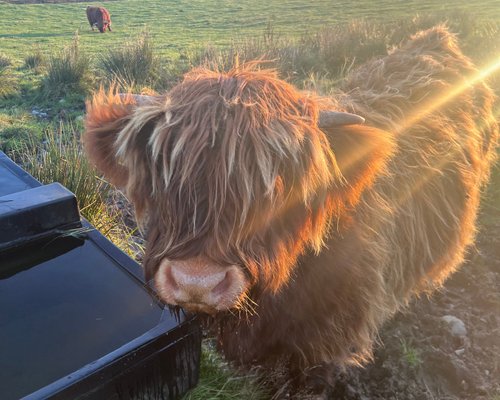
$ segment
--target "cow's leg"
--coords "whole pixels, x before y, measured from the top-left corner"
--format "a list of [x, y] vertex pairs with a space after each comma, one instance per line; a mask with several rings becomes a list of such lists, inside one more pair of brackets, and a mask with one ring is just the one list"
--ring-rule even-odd
[[111, 32], [112, 31], [111, 26], [112, 25], [108, 24], [108, 30]]

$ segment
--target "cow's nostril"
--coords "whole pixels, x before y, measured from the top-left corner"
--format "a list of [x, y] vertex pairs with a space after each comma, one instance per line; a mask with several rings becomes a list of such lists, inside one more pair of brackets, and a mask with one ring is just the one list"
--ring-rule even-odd
[[174, 291], [179, 290], [179, 287], [174, 276], [172, 272], [172, 268], [171, 266], [167, 268], [166, 269], [165, 273], [166, 281], [170, 285], [171, 289], [176, 290]]
[[228, 272], [226, 272], [222, 280], [212, 289], [211, 294], [215, 296], [220, 296], [227, 292], [229, 289], [231, 285], [232, 281], [231, 275], [228, 270]]

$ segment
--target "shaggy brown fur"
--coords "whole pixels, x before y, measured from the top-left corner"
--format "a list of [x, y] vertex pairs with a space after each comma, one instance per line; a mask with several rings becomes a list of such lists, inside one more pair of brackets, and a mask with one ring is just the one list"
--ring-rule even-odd
[[111, 22], [110, 15], [107, 9], [103, 7], [87, 6], [86, 11], [87, 17], [92, 30], [94, 30], [94, 26], [98, 26], [97, 27], [102, 34], [108, 29], [111, 33]]
[[[85, 143], [88, 155], [112, 182], [124, 187], [141, 218], [148, 214], [148, 244], [144, 264], [147, 277], [153, 277], [162, 258], [181, 259], [203, 255], [221, 265], [240, 265], [252, 286], [245, 295], [254, 305], [257, 313], [229, 313], [219, 317], [221, 345], [229, 358], [248, 364], [287, 353], [304, 365], [323, 363], [362, 364], [370, 360], [373, 341], [382, 322], [407, 302], [411, 295], [437, 287], [462, 262], [466, 248], [473, 241], [480, 190], [487, 179], [497, 140], [497, 126], [492, 113], [494, 94], [483, 82], [473, 80], [477, 71], [457, 47], [455, 38], [442, 26], [418, 34], [405, 45], [384, 58], [370, 62], [349, 76], [342, 94], [335, 99], [324, 99], [301, 93], [269, 71], [258, 71], [253, 67], [241, 67], [224, 74], [202, 70], [193, 71], [167, 95], [145, 105], [137, 105], [134, 98], [100, 93], [88, 104]], [[316, 125], [322, 108], [351, 111], [366, 117], [367, 124], [320, 129]]]

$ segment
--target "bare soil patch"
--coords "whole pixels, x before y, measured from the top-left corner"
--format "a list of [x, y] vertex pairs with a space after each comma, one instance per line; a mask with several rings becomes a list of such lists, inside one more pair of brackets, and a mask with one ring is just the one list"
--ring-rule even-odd
[[[417, 299], [408, 308], [386, 324], [380, 335], [381, 344], [375, 353], [375, 361], [363, 369], [355, 369], [339, 374], [335, 387], [326, 398], [351, 400], [500, 400], [500, 224], [483, 228], [477, 239], [476, 246], [470, 253], [468, 262], [446, 282], [445, 287], [431, 297]], [[302, 395], [287, 393], [290, 398], [297, 398]]]

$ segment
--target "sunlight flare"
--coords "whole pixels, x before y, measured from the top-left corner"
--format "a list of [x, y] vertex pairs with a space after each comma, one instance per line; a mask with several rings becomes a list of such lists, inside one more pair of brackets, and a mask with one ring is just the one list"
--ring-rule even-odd
[[[398, 127], [398, 132], [402, 133], [427, 116], [445, 106], [451, 101], [461, 94], [475, 85], [482, 82], [489, 77], [500, 70], [500, 55], [494, 62], [478, 71], [477, 73], [470, 77], [465, 79], [463, 83], [459, 84], [439, 97], [426, 102], [420, 107], [402, 123]], [[457, 149], [446, 154], [446, 156], [440, 158], [432, 167], [428, 165], [425, 170], [423, 169], [421, 174], [411, 185], [406, 188], [409, 190], [402, 190], [398, 200], [400, 205], [406, 202], [417, 192], [423, 188], [425, 184], [437, 174], [442, 172], [447, 163], [452, 162], [456, 156]], [[493, 117], [485, 123], [493, 123], [492, 119], [500, 114], [500, 109], [497, 109]]]
[[428, 115], [441, 108], [460, 95], [465, 91], [471, 88], [475, 85], [482, 82], [500, 69], [500, 55], [489, 65], [479, 70], [476, 74], [464, 79], [463, 83], [457, 84], [456, 86], [439, 97], [431, 99], [423, 103], [421, 107], [418, 107], [414, 113], [405, 118], [403, 122], [398, 125], [398, 132], [402, 133], [409, 128], [423, 119]]

